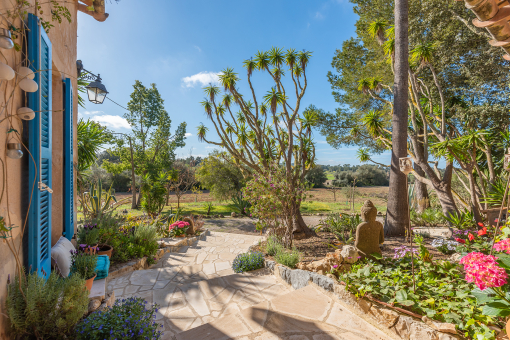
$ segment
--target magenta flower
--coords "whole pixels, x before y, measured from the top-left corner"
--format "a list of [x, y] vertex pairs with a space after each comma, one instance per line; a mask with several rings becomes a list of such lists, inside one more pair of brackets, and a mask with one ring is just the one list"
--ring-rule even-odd
[[464, 265], [464, 269], [466, 272], [465, 280], [469, 282], [474, 282], [480, 290], [484, 290], [487, 288], [496, 287], [500, 287], [506, 284], [508, 279], [508, 275], [504, 269], [498, 266], [495, 256], [487, 255], [478, 252], [474, 252], [467, 255], [461, 259], [460, 263]]
[[507, 238], [496, 243], [493, 247], [496, 251], [507, 252], [505, 253], [510, 254], [510, 238]]

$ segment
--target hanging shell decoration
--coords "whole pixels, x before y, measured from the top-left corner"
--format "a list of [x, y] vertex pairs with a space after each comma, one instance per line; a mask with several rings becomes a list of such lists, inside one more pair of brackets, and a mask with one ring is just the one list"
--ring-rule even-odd
[[469, 9], [478, 17], [472, 20], [473, 25], [479, 28], [485, 28], [494, 39], [489, 41], [489, 44], [496, 47], [500, 47], [505, 51], [504, 59], [510, 60], [510, 3], [506, 0], [464, 0], [465, 3], [465, 7]]

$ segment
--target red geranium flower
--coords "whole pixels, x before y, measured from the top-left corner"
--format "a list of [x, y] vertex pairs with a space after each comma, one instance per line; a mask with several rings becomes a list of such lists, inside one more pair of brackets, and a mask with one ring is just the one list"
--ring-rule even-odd
[[456, 238], [455, 240], [460, 243], [465, 244], [466, 242], [466, 241], [460, 238]]
[[484, 225], [484, 224], [480, 222], [478, 222], [478, 226], [482, 227], [483, 229]]
[[473, 234], [469, 233], [468, 235], [468, 239], [471, 241], [473, 241], [475, 238]]
[[479, 236], [486, 235], [487, 233], [487, 228], [485, 227], [482, 228], [484, 229], [479, 230], [478, 233]]

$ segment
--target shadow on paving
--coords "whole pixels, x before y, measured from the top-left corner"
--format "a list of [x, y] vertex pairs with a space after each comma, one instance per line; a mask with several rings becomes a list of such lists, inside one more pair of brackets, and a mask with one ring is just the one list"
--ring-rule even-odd
[[[221, 340], [226, 339], [239, 338], [253, 334], [268, 332], [273, 334], [282, 339], [284, 336], [309, 335], [320, 335], [320, 340], [337, 340], [339, 336], [333, 336], [329, 334], [333, 327], [322, 323], [301, 319], [284, 314], [262, 308], [253, 307], [236, 314], [229, 315], [217, 320], [182, 333], [176, 336], [176, 340], [185, 340], [189, 339], [198, 340]], [[345, 330], [335, 329], [335, 333], [346, 332]], [[273, 339], [268, 333], [264, 339]]]

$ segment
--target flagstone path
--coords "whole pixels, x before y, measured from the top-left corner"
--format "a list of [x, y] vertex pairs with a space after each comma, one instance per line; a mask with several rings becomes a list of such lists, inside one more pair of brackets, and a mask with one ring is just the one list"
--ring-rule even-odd
[[150, 303], [157, 303], [160, 308], [155, 320], [164, 327], [164, 339], [191, 339], [195, 340], [240, 339], [257, 339], [324, 340], [335, 339], [352, 340], [389, 339], [379, 330], [355, 316], [313, 287], [308, 287], [295, 291], [286, 285], [277, 282], [276, 278], [264, 269], [242, 274], [235, 274], [231, 268], [232, 262], [237, 254], [247, 252], [250, 246], [257, 244], [263, 237], [251, 235], [212, 232], [206, 238], [191, 246], [182, 247], [178, 252], [165, 254], [152, 268], [132, 272], [108, 281], [108, 292], [114, 291], [117, 299], [139, 296]]

